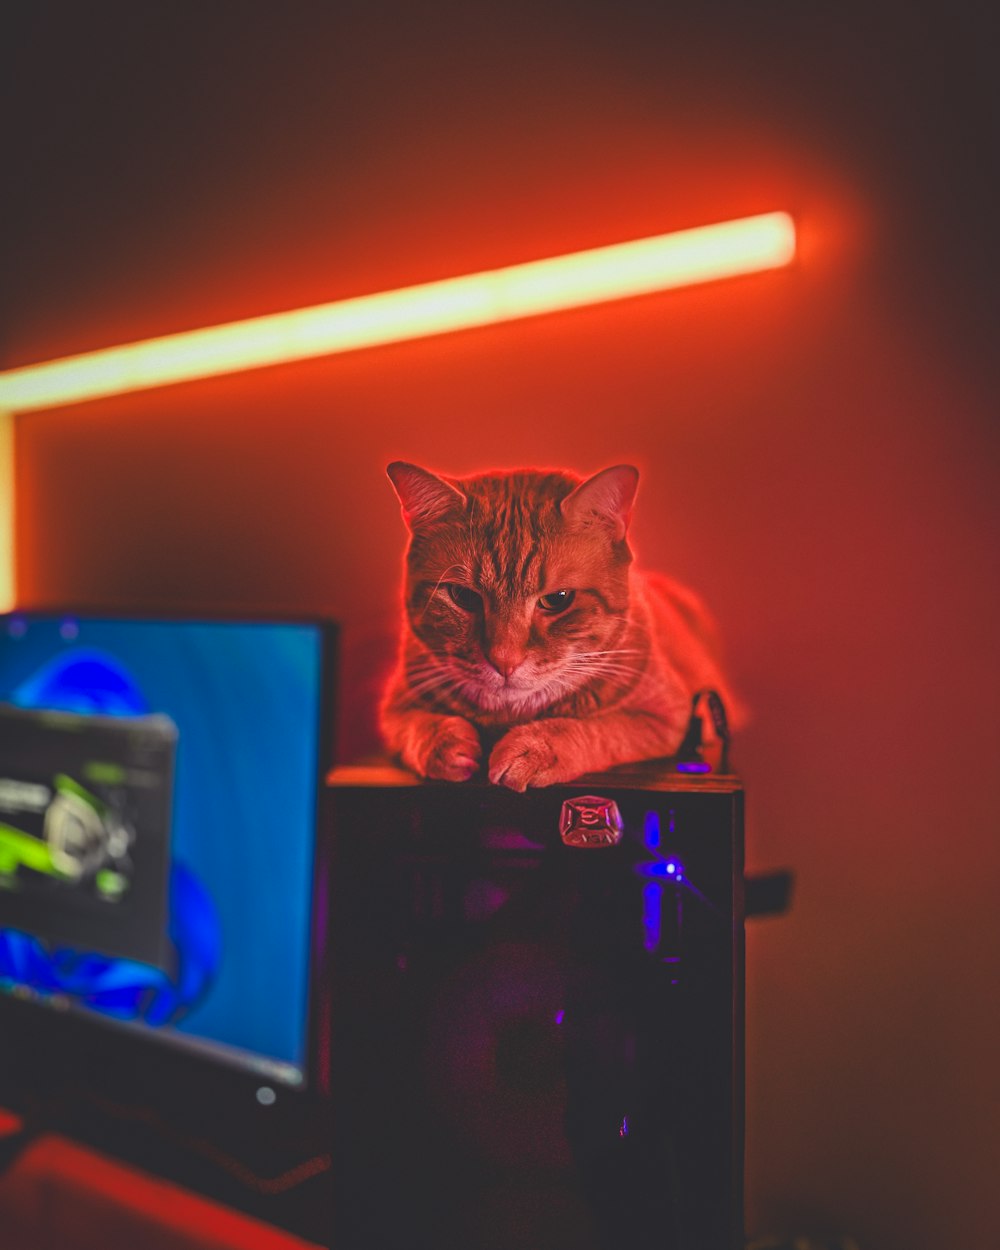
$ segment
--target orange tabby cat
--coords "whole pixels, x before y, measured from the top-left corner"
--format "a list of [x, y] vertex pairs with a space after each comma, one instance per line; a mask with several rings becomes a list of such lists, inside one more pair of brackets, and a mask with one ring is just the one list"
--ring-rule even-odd
[[675, 754], [686, 732], [694, 693], [707, 686], [732, 702], [713, 648], [710, 621], [696, 596], [667, 578], [635, 571], [626, 533], [638, 481], [638, 470], [626, 464], [608, 468], [585, 481], [563, 471], [492, 472], [463, 479], [443, 478], [406, 462], [387, 467], [411, 535], [406, 558], [405, 607], [399, 661], [381, 706], [381, 727], [388, 747], [419, 775], [458, 782], [472, 777], [487, 750], [489, 779], [515, 790], [567, 781], [590, 771]]

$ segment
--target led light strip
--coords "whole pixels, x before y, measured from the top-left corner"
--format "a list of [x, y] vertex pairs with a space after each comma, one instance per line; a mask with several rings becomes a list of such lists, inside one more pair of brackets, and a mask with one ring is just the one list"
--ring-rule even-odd
[[794, 220], [785, 212], [774, 212], [396, 290], [170, 335], [0, 372], [0, 605], [13, 598], [13, 456], [10, 414], [72, 404], [96, 398], [507, 321], [785, 266], [794, 258], [796, 243]]
[[0, 411], [0, 611], [8, 610], [15, 602], [14, 536], [15, 484], [13, 413]]
[[789, 215], [778, 212], [663, 235], [514, 266], [148, 340], [15, 369], [0, 374], [0, 408], [18, 411], [65, 405], [99, 397], [527, 317], [783, 266], [792, 259], [795, 249], [795, 227]]

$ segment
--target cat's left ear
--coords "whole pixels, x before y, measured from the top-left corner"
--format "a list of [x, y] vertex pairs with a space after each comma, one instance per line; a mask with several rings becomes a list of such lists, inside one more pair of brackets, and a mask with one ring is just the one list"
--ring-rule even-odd
[[613, 526], [615, 541], [621, 541], [626, 534], [638, 484], [638, 470], [630, 465], [617, 465], [601, 471], [575, 488], [560, 504], [562, 514], [570, 522], [582, 525], [592, 524], [596, 520]]

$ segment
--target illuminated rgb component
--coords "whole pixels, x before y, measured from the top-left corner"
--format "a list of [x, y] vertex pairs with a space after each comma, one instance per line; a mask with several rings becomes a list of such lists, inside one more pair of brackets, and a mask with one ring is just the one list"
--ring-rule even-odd
[[796, 252], [795, 223], [786, 212], [773, 212], [311, 307], [170, 335], [15, 369], [0, 374], [0, 410], [21, 411], [64, 405], [104, 396], [551, 313], [789, 265]]

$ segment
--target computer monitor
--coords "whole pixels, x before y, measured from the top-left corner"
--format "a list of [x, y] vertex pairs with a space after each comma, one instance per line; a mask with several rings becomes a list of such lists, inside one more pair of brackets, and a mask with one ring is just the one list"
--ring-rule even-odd
[[319, 1013], [311, 991], [323, 945], [321, 903], [316, 893], [317, 820], [322, 778], [330, 762], [332, 624], [316, 620], [186, 620], [33, 610], [0, 617], [0, 1046], [20, 1043], [15, 1091], [57, 1089], [63, 1099], [79, 1094], [199, 1140], [218, 1119], [239, 1138], [242, 1106], [260, 1110], [303, 1105], [323, 1094]]

